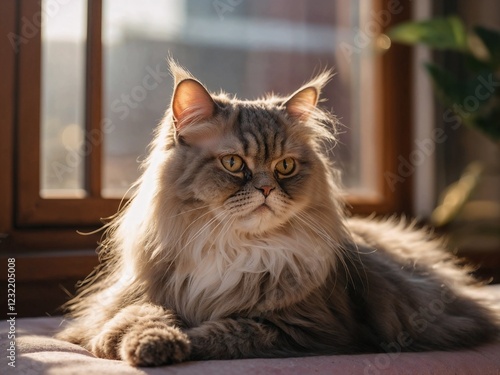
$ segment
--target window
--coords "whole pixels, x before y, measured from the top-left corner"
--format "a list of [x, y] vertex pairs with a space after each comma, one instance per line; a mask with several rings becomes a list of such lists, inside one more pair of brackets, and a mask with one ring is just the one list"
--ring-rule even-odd
[[165, 56], [169, 53], [186, 66], [214, 92], [221, 88], [242, 98], [255, 98], [266, 92], [291, 93], [322, 67], [334, 67], [338, 74], [326, 90], [327, 105], [349, 126], [349, 130], [341, 129], [339, 144], [334, 150], [334, 159], [340, 161], [345, 172], [344, 181], [349, 188], [369, 194], [374, 190], [374, 177], [370, 171], [377, 170], [375, 148], [362, 142], [373, 138], [375, 122], [366, 116], [373, 111], [374, 88], [372, 84], [374, 77], [371, 48], [365, 48], [356, 53], [337, 47], [352, 38], [352, 31], [365, 21], [364, 7], [357, 1], [346, 4], [334, 1], [310, 2], [297, 2], [298, 7], [283, 7], [284, 3], [261, 1], [246, 2], [152, 1], [141, 2], [114, 0], [104, 0], [103, 4], [102, 25], [103, 59], [103, 117], [113, 124], [113, 132], [105, 137], [103, 165], [103, 194], [120, 198], [137, 176], [137, 155], [143, 155], [154, 127], [162, 116], [170, 97], [172, 84], [167, 72]]
[[[84, 277], [96, 262], [94, 252], [80, 253], [74, 249], [93, 249], [101, 234], [79, 236], [74, 230], [91, 231], [99, 227], [102, 219], [115, 213], [126, 190], [138, 175], [138, 161], [144, 158], [152, 131], [161, 118], [170, 98], [172, 84], [165, 60], [169, 53], [213, 91], [223, 89], [242, 98], [253, 98], [266, 92], [290, 93], [322, 68], [334, 67], [337, 74], [324, 91], [325, 106], [337, 114], [344, 126], [340, 127], [339, 142], [332, 155], [343, 172], [349, 206], [354, 213], [378, 213], [407, 212], [411, 206], [409, 190], [410, 177], [391, 186], [386, 177], [397, 173], [398, 156], [408, 154], [410, 141], [409, 81], [410, 69], [408, 48], [393, 45], [387, 52], [387, 41], [379, 36], [383, 29], [408, 17], [411, 1], [295, 1], [292, 6], [286, 0], [260, 1], [218, 0], [207, 2], [191, 0], [20, 0], [15, 2], [0, 2], [0, 27], [3, 35], [0, 66], [6, 77], [0, 88], [0, 107], [4, 123], [0, 131], [0, 152], [5, 178], [0, 185], [0, 248], [2, 252], [16, 251], [18, 255], [36, 253], [24, 260], [30, 272], [24, 275], [26, 282]], [[42, 271], [37, 264], [58, 266], [60, 271]], [[46, 251], [63, 249], [55, 255]], [[49, 298], [48, 294], [32, 298]]]
[[383, 158], [386, 140], [376, 138], [384, 124], [381, 112], [385, 82], [381, 80], [380, 57], [374, 55], [374, 46], [378, 40], [374, 30], [361, 28], [366, 25], [385, 26], [368, 21], [375, 13], [374, 2], [330, 2], [316, 3], [298, 2], [296, 7], [286, 7], [280, 2], [200, 2], [185, 0], [169, 0], [142, 2], [112, 0], [61, 2], [47, 0], [41, 2], [21, 1], [20, 12], [24, 17], [21, 26], [41, 12], [40, 32], [27, 43], [19, 44], [19, 171], [18, 186], [24, 186], [18, 197], [18, 225], [23, 226], [50, 225], [61, 226], [98, 224], [98, 218], [109, 216], [116, 210], [119, 200], [138, 175], [137, 159], [143, 158], [153, 129], [161, 118], [169, 99], [172, 84], [167, 72], [166, 57], [170, 52], [212, 90], [224, 89], [241, 97], [250, 98], [272, 90], [282, 93], [292, 92], [315, 70], [333, 66], [338, 74], [326, 89], [327, 104], [347, 127], [340, 127], [339, 143], [332, 155], [344, 172], [344, 181], [354, 202], [378, 210], [385, 204], [391, 210], [400, 205], [383, 191], [386, 183], [379, 178], [388, 169]]

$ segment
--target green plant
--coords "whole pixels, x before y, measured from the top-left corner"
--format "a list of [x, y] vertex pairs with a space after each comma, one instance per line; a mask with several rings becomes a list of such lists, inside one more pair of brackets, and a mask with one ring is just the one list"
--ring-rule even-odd
[[439, 98], [457, 114], [465, 125], [480, 131], [498, 143], [500, 139], [500, 32], [480, 26], [476, 26], [468, 33], [459, 17], [453, 16], [416, 22], [403, 23], [395, 26], [386, 33], [392, 41], [411, 45], [421, 43], [437, 50], [447, 50], [454, 51], [457, 57], [466, 68], [466, 74], [453, 74], [444, 68], [432, 63], [426, 63], [425, 67], [431, 78]]

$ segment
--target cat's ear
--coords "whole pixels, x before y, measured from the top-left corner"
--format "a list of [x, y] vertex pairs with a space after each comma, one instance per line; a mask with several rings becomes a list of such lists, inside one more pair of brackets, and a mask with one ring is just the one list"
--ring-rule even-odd
[[216, 106], [211, 96], [201, 83], [191, 78], [187, 78], [182, 80], [176, 85], [172, 100], [171, 106], [177, 131], [190, 124], [211, 118], [214, 114]]
[[289, 116], [296, 119], [307, 120], [314, 111], [318, 103], [322, 88], [326, 85], [333, 75], [331, 70], [325, 70], [295, 92], [285, 103], [285, 108]]
[[317, 104], [319, 96], [319, 91], [315, 86], [310, 86], [301, 89], [295, 93], [286, 101], [285, 106], [287, 112], [290, 117], [298, 119], [307, 119], [311, 113], [315, 108]]

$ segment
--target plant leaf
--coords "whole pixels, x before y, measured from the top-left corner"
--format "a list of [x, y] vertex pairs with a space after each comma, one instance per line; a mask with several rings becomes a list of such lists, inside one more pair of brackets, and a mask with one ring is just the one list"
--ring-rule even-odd
[[484, 44], [488, 51], [491, 64], [496, 67], [500, 67], [500, 32], [479, 26], [474, 27], [474, 31]]
[[495, 141], [500, 141], [500, 106], [495, 106], [487, 113], [476, 118], [475, 119], [473, 126]]
[[478, 185], [484, 170], [484, 166], [479, 162], [471, 162], [466, 167], [459, 180], [449, 185], [441, 195], [438, 206], [434, 210], [431, 215], [431, 221], [434, 226], [440, 227], [449, 223], [455, 219], [468, 201], [474, 191]]
[[477, 58], [472, 54], [466, 54], [468, 55], [463, 55], [464, 57], [464, 62], [467, 68], [468, 69], [473, 73], [479, 73], [487, 70], [492, 72], [492, 68], [490, 64]]
[[413, 44], [422, 43], [437, 49], [448, 49], [462, 51], [467, 51], [467, 35], [462, 21], [457, 16], [452, 16], [445, 18], [439, 18], [423, 21], [402, 23], [393, 27], [388, 31], [387, 35], [394, 41], [406, 44]]
[[425, 66], [433, 82], [434, 87], [439, 97], [445, 105], [451, 106], [454, 104], [461, 104], [467, 96], [467, 86], [464, 82], [459, 80], [447, 71], [432, 63], [426, 63]]

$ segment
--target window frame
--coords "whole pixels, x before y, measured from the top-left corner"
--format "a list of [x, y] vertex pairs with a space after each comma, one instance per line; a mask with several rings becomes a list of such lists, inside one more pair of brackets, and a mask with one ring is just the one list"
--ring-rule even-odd
[[[0, 159], [3, 165], [2, 178], [0, 185], [0, 257], [3, 261], [10, 257], [16, 258], [18, 292], [25, 306], [24, 316], [35, 316], [49, 312], [57, 312], [56, 308], [67, 298], [60, 285], [70, 290], [76, 281], [85, 277], [98, 262], [94, 249], [102, 233], [83, 236], [77, 234], [76, 230], [91, 231], [102, 226], [101, 218], [114, 215], [121, 200], [102, 198], [100, 190], [101, 159], [100, 138], [92, 153], [87, 156], [85, 174], [88, 197], [81, 199], [45, 199], [40, 197], [40, 68], [41, 38], [39, 30], [21, 45], [17, 54], [7, 37], [0, 40], [0, 71], [5, 75], [0, 90], [0, 112], [3, 116], [0, 131]], [[371, 199], [365, 197], [347, 196], [348, 209], [355, 214], [383, 214], [402, 213], [411, 214], [411, 177], [407, 179], [393, 192], [382, 176], [386, 172], [397, 173], [397, 155], [408, 156], [411, 145], [410, 79], [404, 80], [397, 77], [410, 77], [411, 59], [409, 47], [393, 46], [388, 52], [376, 58], [377, 79], [376, 90], [381, 94], [376, 97], [377, 121], [380, 126], [376, 132], [376, 140], [380, 145], [376, 156], [380, 162], [378, 188], [381, 194]], [[102, 89], [100, 84], [102, 76], [101, 11], [102, 0], [88, 0], [88, 22], [89, 26], [87, 54], [86, 118], [85, 123], [86, 131], [95, 131], [101, 137]], [[31, 21], [40, 9], [39, 0], [6, 0], [0, 2], [0, 35], [13, 33], [20, 35], [23, 17]], [[404, 11], [392, 15], [390, 25], [410, 18], [411, 1], [405, 0], [400, 3]], [[375, 11], [386, 9], [391, 0], [374, 0]]]
[[[18, 67], [17, 124], [18, 136], [16, 137], [17, 185], [24, 187], [18, 194], [16, 203], [17, 211], [15, 222], [19, 227], [50, 226], [86, 226], [99, 225], [100, 218], [111, 216], [117, 209], [120, 199], [104, 199], [100, 192], [101, 176], [101, 162], [103, 133], [100, 127], [102, 108], [101, 97], [102, 93], [101, 82], [102, 75], [101, 62], [102, 58], [101, 29], [101, 1], [89, 0], [88, 5], [88, 24], [85, 78], [85, 133], [93, 135], [86, 145], [90, 152], [84, 156], [84, 185], [87, 195], [81, 198], [43, 198], [40, 193], [40, 144], [41, 46], [41, 30], [25, 44], [20, 45], [18, 56]], [[41, 11], [41, 2], [32, 0], [23, 0], [19, 2], [20, 17], [29, 20], [34, 19], [34, 15]]]
[[[88, 34], [86, 78], [86, 112], [85, 125], [86, 131], [98, 134], [92, 152], [86, 156], [85, 180], [88, 196], [80, 199], [65, 199], [41, 198], [40, 193], [40, 116], [41, 34], [40, 29], [15, 51], [7, 37], [0, 40], [0, 70], [4, 75], [4, 80], [0, 86], [0, 112], [2, 116], [2, 125], [0, 129], [0, 159], [3, 165], [3, 178], [0, 184], [0, 258], [4, 259], [15, 254], [19, 268], [26, 267], [30, 272], [19, 273], [18, 280], [30, 285], [49, 279], [55, 291], [58, 281], [82, 278], [98, 263], [94, 249], [102, 234], [98, 233], [86, 236], [77, 235], [76, 229], [89, 232], [102, 226], [102, 218], [115, 214], [121, 200], [103, 198], [100, 191], [101, 185], [102, 132], [100, 126], [102, 111], [102, 53], [101, 34], [102, 0], [88, 0]], [[406, 80], [397, 77], [410, 77], [411, 67], [410, 48], [402, 46], [392, 46], [389, 51], [376, 57], [376, 89], [378, 93], [374, 107], [379, 109], [377, 116], [378, 127], [375, 142], [380, 144], [376, 157], [380, 161], [377, 186], [381, 195], [371, 198], [360, 196], [347, 196], [347, 209], [353, 213], [361, 215], [375, 213], [384, 215], [395, 213], [411, 214], [411, 177], [398, 185], [396, 190], [392, 191], [383, 177], [386, 172], [397, 173], [399, 154], [406, 158], [411, 149], [410, 79]], [[3, 35], [14, 33], [20, 36], [23, 19], [32, 20], [40, 13], [40, 2], [36, 0], [8, 0], [0, 2], [0, 29]], [[410, 18], [411, 4], [409, 0], [405, 0], [400, 2], [403, 9], [399, 14], [393, 14], [389, 24], [394, 24]], [[54, 302], [47, 302], [49, 294], [39, 296], [35, 293], [31, 298], [43, 306]], [[375, 11], [386, 9], [391, 0], [374, 0]], [[52, 274], [43, 268], [51, 265], [64, 268]], [[71, 268], [79, 264], [77, 271]]]

